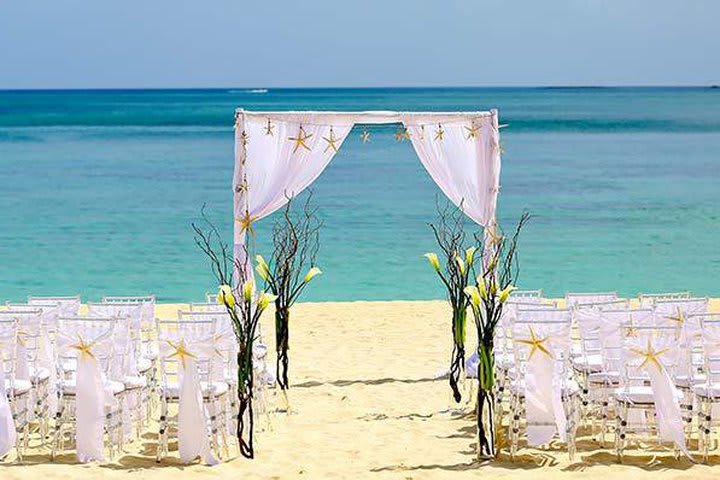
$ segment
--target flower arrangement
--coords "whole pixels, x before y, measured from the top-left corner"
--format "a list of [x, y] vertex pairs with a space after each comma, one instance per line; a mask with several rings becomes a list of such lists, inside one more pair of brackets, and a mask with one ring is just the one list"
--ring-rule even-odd
[[478, 378], [477, 415], [478, 437], [478, 457], [483, 458], [494, 458], [497, 454], [496, 421], [494, 397], [495, 373], [494, 341], [496, 328], [502, 317], [505, 304], [513, 291], [519, 275], [519, 265], [517, 259], [518, 242], [521, 231], [530, 218], [529, 213], [523, 213], [512, 236], [508, 238], [503, 235], [497, 226], [491, 227], [485, 237], [481, 266], [482, 273], [476, 277], [476, 284], [465, 287], [464, 291], [470, 303], [477, 334]]
[[[257, 291], [253, 280], [246, 270], [244, 262], [232, 260], [227, 245], [222, 239], [217, 229], [206, 217], [203, 209], [202, 215], [206, 226], [205, 229], [193, 223], [192, 227], [195, 233], [194, 241], [210, 260], [211, 268], [219, 285], [218, 302], [224, 305], [230, 318], [238, 347], [237, 356], [238, 372], [237, 396], [239, 404], [236, 435], [238, 439], [241, 454], [247, 458], [254, 458], [253, 373], [253, 346], [258, 333], [258, 325], [262, 314], [275, 299], [274, 295], [264, 291]], [[237, 271], [238, 277], [242, 280], [236, 286], [232, 286], [233, 267]]]
[[292, 212], [292, 199], [289, 200], [283, 212], [276, 222], [273, 229], [273, 238], [274, 250], [272, 256], [268, 262], [261, 255], [256, 256], [256, 270], [275, 297], [275, 323], [277, 383], [285, 394], [289, 386], [288, 372], [289, 368], [289, 343], [290, 309], [310, 282], [323, 272], [315, 265], [319, 244], [319, 230], [322, 225], [317, 216], [317, 208], [311, 206], [312, 195], [310, 193], [300, 213]]
[[462, 397], [459, 386], [464, 372], [465, 362], [465, 348], [467, 313], [469, 299], [465, 292], [466, 288], [473, 273], [476, 260], [477, 238], [473, 239], [474, 244], [465, 248], [466, 235], [464, 228], [464, 217], [461, 208], [456, 209], [448, 204], [442, 206], [438, 203], [437, 209], [439, 219], [437, 223], [429, 225], [433, 232], [437, 245], [442, 253], [443, 265], [436, 253], [431, 252], [424, 255], [438, 276], [447, 291], [447, 298], [452, 310], [452, 317], [451, 324], [453, 343], [449, 374], [449, 382], [455, 402], [460, 402]]

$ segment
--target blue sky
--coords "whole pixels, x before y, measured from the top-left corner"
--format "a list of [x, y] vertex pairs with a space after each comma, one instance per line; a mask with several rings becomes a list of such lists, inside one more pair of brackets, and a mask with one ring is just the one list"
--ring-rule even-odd
[[720, 83], [720, 33], [716, 30], [720, 14], [719, 0], [364, 0], [360, 1], [324, 0], [291, 1], [283, 0], [118, 0], [0, 0], [0, 88], [227, 87], [258, 87], [518, 85], [699, 85]]

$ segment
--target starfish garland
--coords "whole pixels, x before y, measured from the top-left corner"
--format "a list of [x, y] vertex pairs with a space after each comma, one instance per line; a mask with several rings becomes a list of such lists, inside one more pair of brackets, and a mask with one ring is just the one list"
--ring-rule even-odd
[[438, 124], [438, 129], [435, 131], [435, 135], [434, 140], [437, 141], [442, 141], [445, 132], [443, 129], [441, 124]]
[[236, 222], [240, 223], [240, 233], [247, 231], [253, 235], [255, 235], [254, 229], [252, 225], [256, 218], [255, 216], [251, 216], [247, 210], [242, 217], [236, 217]]
[[248, 191], [248, 185], [246, 180], [241, 181], [236, 187], [236, 192], [239, 193], [247, 193]]
[[656, 365], [660, 369], [664, 368], [658, 358], [669, 350], [669, 348], [660, 350], [656, 350], [648, 338], [646, 350], [635, 349], [631, 349], [632, 352], [644, 358], [643, 362], [641, 363], [640, 368], [644, 367], [649, 363]]
[[267, 124], [265, 128], [265, 135], [274, 136], [273, 130], [274, 126], [274, 124], [273, 126], [269, 117], [267, 120]]
[[311, 138], [314, 134], [311, 133], [309, 134], [306, 133], [302, 125], [299, 128], [298, 133], [296, 137], [287, 138], [295, 143], [292, 153], [296, 153], [299, 148], [302, 147], [306, 149], [307, 151], [311, 151], [311, 148], [307, 146], [306, 141]]
[[528, 326], [529, 333], [530, 335], [530, 339], [522, 339], [516, 340], [518, 343], [525, 344], [530, 346], [530, 352], [528, 356], [528, 360], [532, 359], [532, 358], [536, 351], [539, 351], [545, 354], [550, 358], [553, 358], [553, 356], [548, 349], [545, 344], [548, 339], [547, 337], [543, 338], [538, 337], [531, 326]]
[[466, 126], [462, 127], [467, 130], [467, 133], [466, 140], [468, 140], [472, 138], [477, 138], [479, 130], [480, 130], [481, 126], [476, 126], [473, 122], [470, 127]]
[[421, 125], [420, 128], [419, 136], [419, 140], [424, 141], [425, 137], [425, 129], [424, 125]]
[[370, 132], [366, 129], [364, 129], [360, 136], [362, 143], [368, 143], [370, 140]]
[[241, 133], [240, 138], [241, 143], [243, 146], [243, 147], [247, 146], [248, 140], [249, 140], [249, 136], [244, 129]]
[[340, 141], [340, 139], [336, 138], [333, 129], [332, 125], [330, 128], [329, 137], [322, 137], [327, 143], [327, 145], [323, 152], [324, 153], [325, 153], [331, 148], [337, 153], [338, 149], [335, 143]]
[[180, 361], [184, 368], [185, 366], [185, 362], [186, 358], [195, 358], [195, 355], [188, 351], [185, 344], [183, 340], [178, 341], [180, 342], [174, 343], [170, 340], [166, 340], [167, 344], [171, 346], [175, 351], [167, 357], [170, 358], [177, 357]]
[[406, 127], [399, 127], [394, 135], [394, 137], [397, 142], [400, 142], [406, 139], [409, 140], [410, 138], [410, 134]]

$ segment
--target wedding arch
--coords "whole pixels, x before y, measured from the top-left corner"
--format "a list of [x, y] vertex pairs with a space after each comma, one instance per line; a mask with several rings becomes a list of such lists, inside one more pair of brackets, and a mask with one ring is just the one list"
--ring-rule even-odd
[[[350, 112], [312, 111], [252, 111], [237, 109], [235, 114], [234, 225], [234, 258], [242, 264], [248, 265], [246, 244], [248, 234], [254, 233], [253, 224], [285, 205], [290, 198], [302, 192], [319, 176], [336, 154], [354, 125], [385, 124], [398, 123], [400, 127], [395, 135], [397, 140], [409, 140], [422, 163], [431, 177], [453, 204], [462, 207], [463, 212], [490, 235], [494, 230], [501, 161], [498, 116], [497, 110], [473, 112], [403, 112], [381, 111]], [[364, 143], [369, 142], [369, 132], [363, 131], [361, 138]], [[244, 268], [245, 272], [252, 274], [252, 268]]]

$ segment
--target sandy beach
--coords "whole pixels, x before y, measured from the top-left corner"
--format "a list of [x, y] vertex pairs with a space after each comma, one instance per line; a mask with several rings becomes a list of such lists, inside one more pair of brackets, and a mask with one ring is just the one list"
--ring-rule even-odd
[[[504, 453], [498, 462], [481, 466], [474, 461], [474, 420], [469, 414], [450, 409], [450, 398], [446, 380], [437, 378], [447, 365], [449, 353], [448, 312], [444, 301], [420, 302], [363, 302], [307, 303], [296, 305], [291, 332], [291, 414], [275, 413], [263, 419], [263, 427], [257, 436], [256, 460], [234, 459], [215, 467], [179, 464], [173, 443], [169, 457], [159, 464], [154, 459], [156, 432], [153, 425], [140, 442], [134, 442], [113, 463], [80, 465], [72, 452], [61, 455], [55, 463], [50, 463], [47, 451], [35, 447], [27, 453], [24, 466], [7, 460], [0, 465], [1, 479], [54, 478], [144, 478], [148, 480], [167, 480], [180, 477], [211, 478], [476, 478], [483, 475], [506, 478], [605, 476], [608, 480], [632, 477], [639, 478], [714, 478], [718, 473], [706, 465], [693, 465], [686, 460], [674, 460], [668, 449], [629, 450], [623, 466], [616, 463], [614, 452], [581, 435], [576, 460], [571, 463], [562, 445], [544, 450], [523, 448], [513, 463]], [[158, 305], [158, 317], [173, 316], [182, 305]], [[264, 315], [264, 332], [270, 332], [271, 315]], [[720, 453], [710, 457], [710, 465], [720, 464]], [[711, 304], [712, 311], [720, 311], [720, 299]], [[279, 398], [270, 398], [273, 405], [279, 405]], [[472, 410], [469, 405], [462, 406], [466, 413]]]

